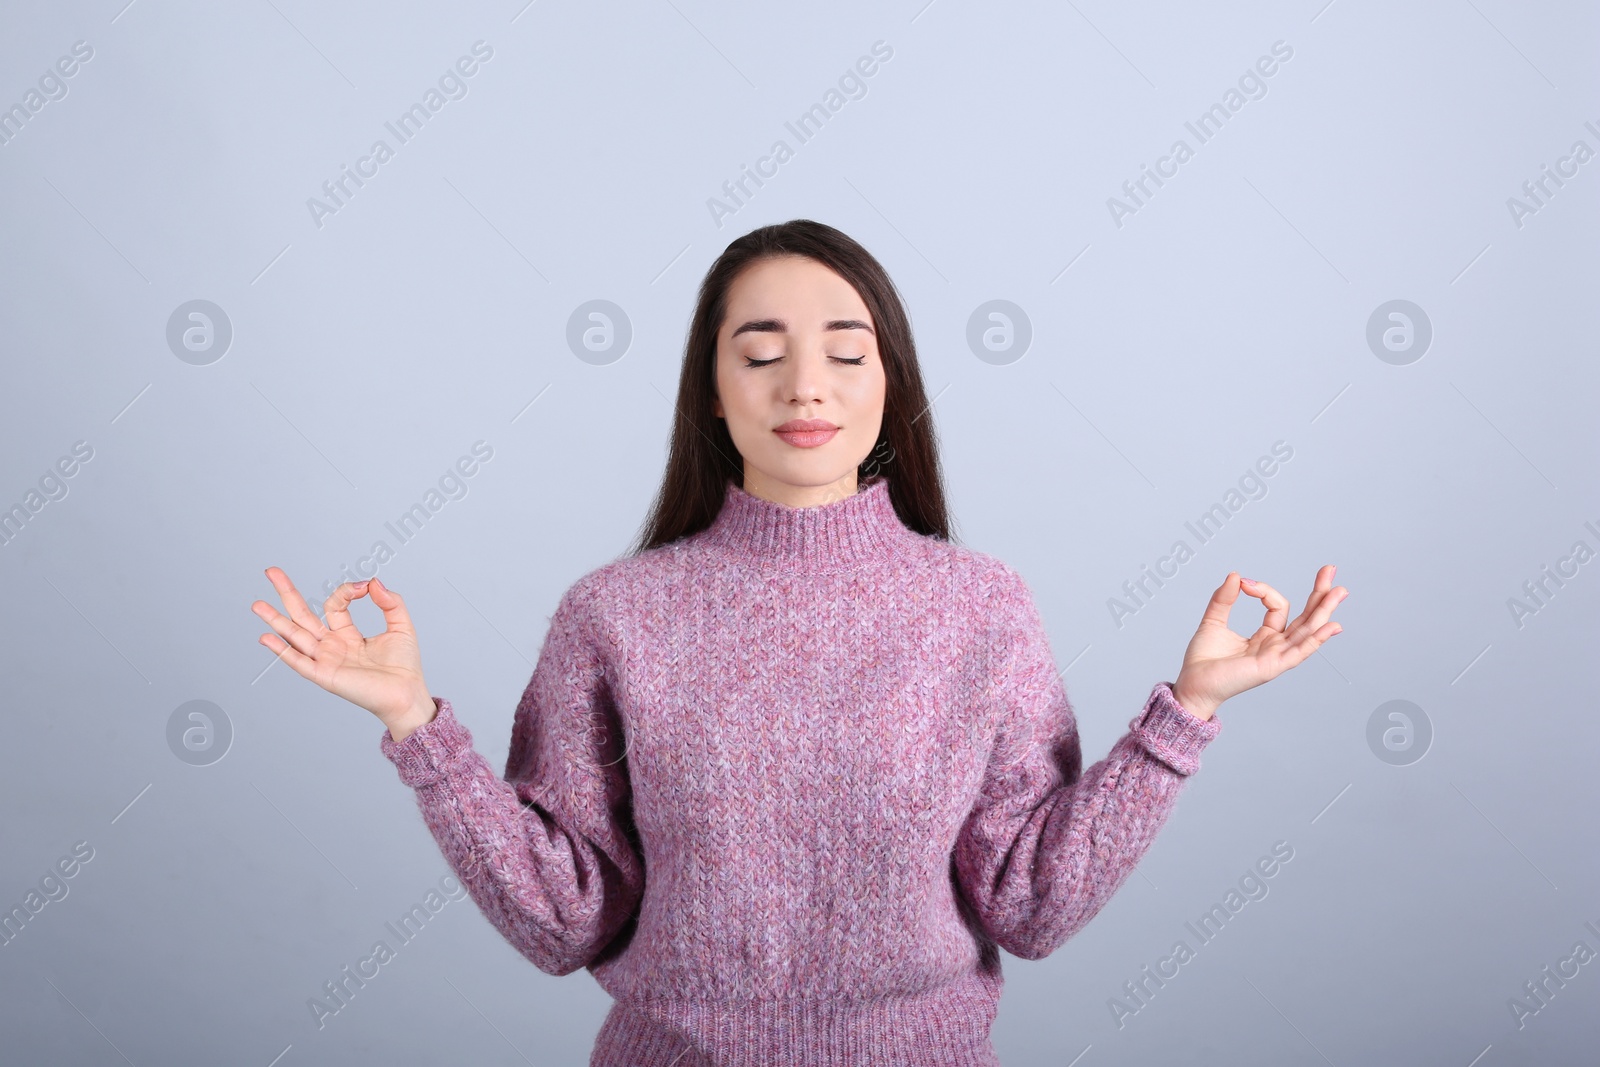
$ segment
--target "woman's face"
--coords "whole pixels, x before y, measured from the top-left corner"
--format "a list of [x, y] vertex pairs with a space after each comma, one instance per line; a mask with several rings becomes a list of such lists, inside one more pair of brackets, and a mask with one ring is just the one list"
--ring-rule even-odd
[[[811, 506], [853, 494], [857, 488], [857, 468], [874, 448], [882, 422], [886, 380], [869, 311], [852, 285], [831, 269], [810, 258], [789, 255], [757, 261], [745, 269], [729, 287], [726, 315], [717, 335], [715, 414], [724, 419], [744, 464], [744, 488], [752, 494], [794, 507]], [[790, 432], [795, 420], [811, 420], [837, 428], [819, 433]]]

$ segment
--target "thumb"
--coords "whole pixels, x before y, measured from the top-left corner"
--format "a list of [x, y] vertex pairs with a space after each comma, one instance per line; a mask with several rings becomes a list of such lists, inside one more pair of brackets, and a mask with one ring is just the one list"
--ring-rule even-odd
[[1227, 627], [1231, 610], [1240, 593], [1239, 573], [1230, 571], [1222, 584], [1215, 590], [1206, 607], [1202, 621], [1216, 623]]

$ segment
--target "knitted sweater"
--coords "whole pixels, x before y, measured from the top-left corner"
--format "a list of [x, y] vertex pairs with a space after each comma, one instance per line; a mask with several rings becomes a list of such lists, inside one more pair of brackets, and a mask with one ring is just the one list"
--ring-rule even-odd
[[1016, 571], [989, 555], [914, 532], [900, 522], [881, 476], [841, 501], [795, 509], [751, 495], [730, 481], [714, 524], [695, 535], [598, 567], [561, 597], [531, 678], [517, 706], [503, 779], [479, 755], [447, 699], [435, 696], [436, 717], [396, 744], [385, 729], [380, 747], [413, 791], [425, 822], [483, 914], [533, 965], [554, 976], [586, 968], [615, 1000], [595, 1044], [591, 1067], [889, 1067], [995, 1067], [990, 1031], [1002, 985], [999, 947], [1027, 960], [1047, 956], [1096, 914], [1145, 853], [1221, 723], [1191, 715], [1160, 682], [1107, 757], [1084, 771], [1075, 720], [1030, 591]]

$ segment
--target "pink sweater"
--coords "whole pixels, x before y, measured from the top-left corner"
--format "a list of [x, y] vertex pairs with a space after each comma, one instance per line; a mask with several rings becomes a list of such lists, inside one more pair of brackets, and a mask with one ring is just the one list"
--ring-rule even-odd
[[844, 500], [798, 510], [752, 496], [733, 484], [712, 527], [677, 542], [613, 561], [580, 578], [563, 596], [516, 713], [504, 779], [479, 755], [447, 699], [436, 697], [437, 717], [397, 744], [385, 729], [380, 746], [415, 795], [425, 822], [484, 915], [532, 964], [555, 976], [587, 968], [615, 1001], [598, 1035], [591, 1067], [837, 1066], [995, 1067], [990, 1031], [1003, 981], [997, 947], [1028, 960], [1047, 956], [1093, 917], [1139, 862], [1221, 724], [1189, 714], [1159, 682], [1123, 737], [1085, 773], [1075, 720], [1030, 591], [1018, 573], [992, 556], [913, 532], [899, 521], [881, 477]]

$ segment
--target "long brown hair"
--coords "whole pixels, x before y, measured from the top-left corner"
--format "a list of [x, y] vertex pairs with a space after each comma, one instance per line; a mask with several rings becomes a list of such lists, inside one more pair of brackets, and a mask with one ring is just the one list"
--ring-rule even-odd
[[864, 247], [836, 228], [804, 218], [755, 229], [733, 241], [711, 266], [701, 284], [682, 363], [670, 449], [662, 484], [630, 555], [660, 546], [708, 528], [724, 504], [727, 480], [743, 487], [743, 463], [724, 421], [713, 413], [717, 336], [726, 314], [728, 288], [743, 270], [758, 260], [787, 255], [806, 256], [834, 270], [854, 287], [869, 310], [887, 380], [881, 438], [889, 448], [878, 448], [857, 471], [860, 478], [887, 454], [892, 457], [882, 471], [889, 484], [889, 496], [899, 518], [911, 530], [947, 540], [952, 539], [932, 415], [923, 384], [909, 320], [899, 294], [884, 268]]

